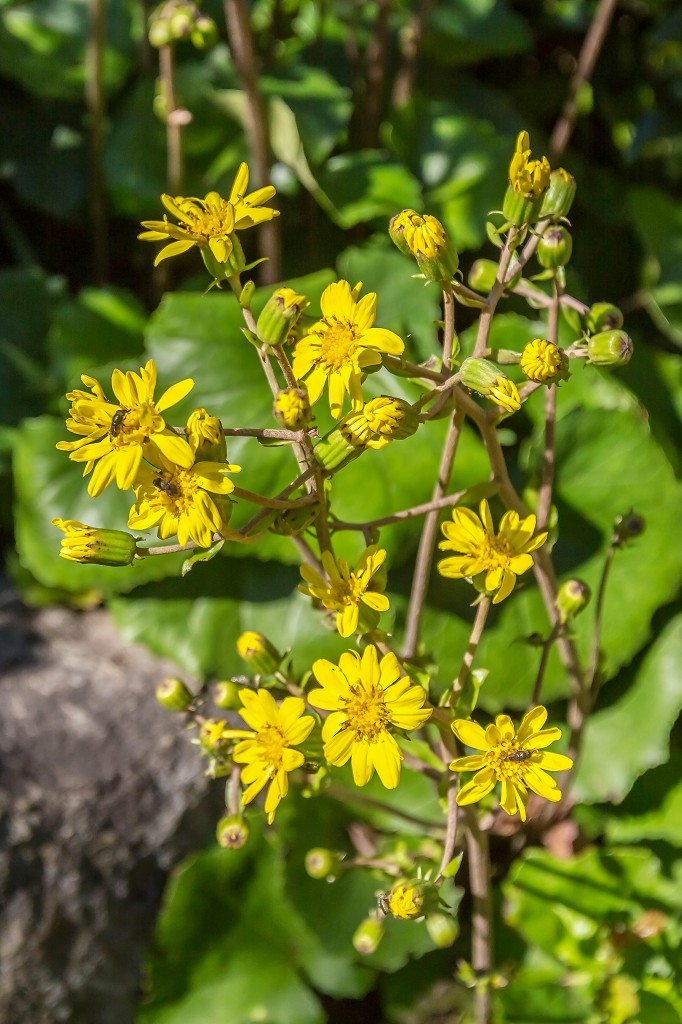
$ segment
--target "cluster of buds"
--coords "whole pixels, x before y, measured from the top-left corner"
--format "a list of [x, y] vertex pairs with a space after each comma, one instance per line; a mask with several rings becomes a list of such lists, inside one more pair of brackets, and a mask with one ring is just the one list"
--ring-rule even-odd
[[157, 48], [188, 40], [198, 49], [202, 50], [212, 48], [218, 40], [218, 29], [214, 20], [200, 11], [196, 4], [188, 0], [169, 0], [157, 7], [149, 17], [148, 28], [148, 38], [151, 46]]

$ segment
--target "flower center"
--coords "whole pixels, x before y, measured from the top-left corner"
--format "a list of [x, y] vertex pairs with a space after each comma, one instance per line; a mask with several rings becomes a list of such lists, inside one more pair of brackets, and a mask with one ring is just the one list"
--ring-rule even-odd
[[347, 322], [343, 323], [336, 320], [332, 322], [325, 321], [328, 327], [327, 331], [321, 336], [321, 342], [319, 362], [325, 365], [329, 370], [336, 371], [352, 360], [353, 355], [358, 346], [358, 340], [353, 325]]
[[517, 741], [502, 741], [489, 755], [488, 762], [493, 769], [498, 780], [509, 779], [522, 782], [528, 766], [532, 762], [535, 751], [522, 747]]
[[333, 591], [334, 598], [339, 604], [346, 605], [351, 605], [356, 604], [360, 601], [365, 589], [364, 585], [357, 578], [354, 573], [350, 573], [350, 580], [343, 580], [334, 586]]
[[145, 441], [156, 431], [163, 428], [163, 421], [157, 412], [153, 404], [146, 403], [130, 409], [119, 409], [112, 418], [109, 433], [114, 447], [125, 447], [131, 444], [139, 444]]
[[188, 471], [179, 469], [173, 474], [160, 471], [153, 481], [155, 492], [152, 503], [163, 506], [167, 514], [179, 519], [182, 514], [190, 512], [194, 506], [195, 496], [199, 487], [194, 475]]
[[359, 685], [350, 685], [350, 696], [345, 698], [347, 721], [346, 727], [354, 731], [358, 740], [371, 743], [376, 741], [385, 730], [389, 715], [381, 688], [373, 688], [368, 690]]
[[283, 759], [283, 751], [286, 746], [286, 741], [284, 736], [280, 729], [271, 725], [269, 725], [258, 731], [256, 736], [256, 740], [261, 749], [261, 758], [265, 762], [272, 768], [276, 770], [282, 767]]
[[481, 542], [479, 552], [479, 557], [486, 565], [486, 570], [499, 568], [506, 569], [509, 567], [512, 555], [509, 544], [506, 540], [500, 537], [494, 538], [487, 535]]
[[183, 211], [192, 219], [193, 224], [189, 231], [206, 239], [223, 237], [234, 230], [234, 214], [231, 204], [224, 200], [219, 202], [214, 204], [209, 208], [199, 209], [195, 205]]

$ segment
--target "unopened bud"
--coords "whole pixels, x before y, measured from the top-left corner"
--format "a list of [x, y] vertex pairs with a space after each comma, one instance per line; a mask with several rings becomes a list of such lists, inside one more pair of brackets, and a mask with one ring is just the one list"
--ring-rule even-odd
[[187, 687], [180, 679], [173, 677], [167, 677], [159, 683], [156, 689], [155, 694], [157, 701], [166, 709], [173, 712], [183, 712], [187, 710], [192, 703], [194, 697]]
[[239, 699], [239, 686], [234, 680], [226, 680], [216, 683], [213, 689], [213, 701], [216, 706], [225, 709], [234, 710], [241, 708], [241, 703]]
[[305, 860], [305, 870], [312, 879], [332, 881], [337, 877], [339, 865], [342, 858], [338, 853], [325, 848], [313, 848], [306, 853]]
[[236, 645], [238, 654], [253, 671], [261, 675], [271, 675], [277, 671], [282, 660], [282, 656], [268, 639], [260, 633], [252, 631], [246, 631], [239, 636]]
[[508, 222], [517, 227], [533, 222], [538, 219], [544, 195], [550, 185], [550, 165], [545, 155], [540, 159], [531, 159], [529, 132], [521, 131], [517, 138], [515, 151], [509, 167], [509, 185], [503, 203], [503, 214]]
[[196, 19], [194, 26], [190, 34], [190, 41], [196, 48], [202, 50], [211, 48], [216, 45], [219, 35], [217, 26], [213, 19], [205, 15], [199, 15]]
[[316, 503], [297, 508], [287, 509], [278, 514], [269, 529], [276, 534], [286, 536], [297, 536], [304, 532], [314, 521], [319, 511], [319, 505]]
[[363, 446], [354, 443], [344, 435], [342, 428], [343, 420], [336, 426], [315, 445], [314, 450], [315, 457], [322, 468], [328, 471], [338, 470], [350, 462], [359, 457], [363, 450]]
[[587, 341], [587, 350], [589, 361], [596, 365], [615, 367], [625, 365], [630, 361], [633, 351], [633, 344], [627, 333], [621, 330], [611, 330], [592, 335]]
[[136, 538], [130, 534], [120, 531], [92, 527], [74, 520], [64, 520], [60, 518], [53, 518], [52, 524], [63, 531], [65, 535], [61, 540], [60, 556], [66, 559], [86, 564], [96, 564], [117, 567], [130, 565], [136, 556], [137, 548]]
[[[478, 259], [473, 263], [469, 273], [468, 280], [469, 287], [476, 291], [486, 294], [491, 291], [496, 281], [499, 267], [497, 263], [491, 260], [485, 259]], [[521, 279], [522, 272], [520, 269], [511, 279], [507, 286], [511, 291]]]
[[227, 447], [221, 421], [216, 417], [209, 415], [204, 408], [193, 410], [188, 420], [186, 427], [186, 438], [195, 456], [195, 462], [207, 461], [220, 462], [225, 462], [227, 458]]
[[429, 280], [444, 283], [451, 281], [458, 267], [459, 262], [457, 252], [449, 241], [444, 228], [440, 221], [430, 215], [421, 215], [412, 210], [406, 209], [392, 219], [389, 226], [390, 237], [402, 252], [415, 258], [422, 274]]
[[426, 915], [429, 911], [437, 909], [439, 901], [438, 888], [434, 883], [419, 881], [407, 881], [399, 883], [392, 888], [387, 899], [388, 912], [397, 919], [408, 920], [420, 918]]
[[375, 449], [382, 449], [391, 441], [405, 439], [413, 435], [418, 429], [420, 422], [418, 415], [410, 404], [401, 399], [386, 396], [382, 396], [369, 401], [356, 413], [350, 413], [338, 424], [345, 437], [353, 444]]
[[434, 945], [440, 948], [446, 948], [452, 945], [458, 937], [459, 931], [458, 921], [452, 915], [442, 912], [430, 913], [426, 918], [426, 925], [427, 931]]
[[576, 193], [576, 182], [574, 177], [562, 167], [551, 171], [549, 186], [543, 197], [540, 213], [541, 218], [549, 217], [558, 219], [567, 216]]
[[512, 413], [521, 408], [521, 401], [515, 384], [493, 363], [486, 359], [475, 357], [471, 357], [464, 360], [460, 369], [460, 380], [466, 386], [494, 402], [506, 411]]
[[188, 37], [192, 31], [193, 25], [193, 19], [188, 8], [182, 8], [177, 10], [172, 15], [169, 20], [170, 30], [172, 38], [179, 41]]
[[591, 306], [586, 316], [586, 326], [588, 331], [592, 334], [603, 331], [608, 331], [621, 328], [623, 324], [624, 320], [623, 314], [619, 308], [611, 303], [603, 302], [598, 302]]
[[281, 287], [275, 291], [266, 303], [258, 319], [256, 333], [262, 344], [269, 346], [278, 346], [284, 343], [290, 331], [295, 325], [302, 313], [309, 304], [305, 297], [288, 287]]
[[646, 530], [646, 522], [644, 518], [633, 510], [623, 515], [616, 518], [614, 525], [614, 537], [613, 541], [615, 545], [620, 546], [627, 540], [634, 539], [641, 535]]
[[566, 266], [570, 260], [572, 252], [572, 237], [564, 226], [551, 226], [546, 229], [538, 243], [537, 250], [538, 261], [544, 269], [554, 269]]
[[568, 379], [568, 360], [564, 352], [555, 344], [543, 339], [534, 339], [525, 346], [521, 355], [520, 362], [521, 369], [530, 380], [538, 383], [551, 384], [561, 379]]
[[230, 234], [231, 249], [227, 258], [223, 261], [219, 261], [207, 246], [201, 245], [201, 256], [208, 272], [214, 280], [218, 282], [232, 278], [239, 278], [246, 268], [246, 259], [237, 233]]
[[385, 930], [382, 922], [377, 915], [370, 915], [359, 925], [354, 934], [352, 942], [355, 949], [358, 953], [364, 956], [373, 954], [377, 949], [384, 935]]
[[274, 402], [273, 413], [276, 419], [284, 428], [295, 431], [303, 430], [307, 427], [312, 415], [312, 411], [307, 390], [301, 387], [283, 389], [278, 392]]
[[562, 584], [557, 592], [556, 603], [560, 621], [563, 625], [581, 612], [589, 603], [591, 596], [591, 590], [586, 583], [578, 579], [569, 579]]
[[154, 17], [149, 21], [148, 32], [148, 40], [151, 46], [157, 49], [171, 44], [172, 39], [170, 27], [167, 19], [162, 17]]
[[249, 840], [249, 828], [244, 819], [240, 816], [236, 814], [223, 816], [217, 824], [216, 833], [216, 837], [219, 844], [223, 849], [237, 850], [243, 848]]

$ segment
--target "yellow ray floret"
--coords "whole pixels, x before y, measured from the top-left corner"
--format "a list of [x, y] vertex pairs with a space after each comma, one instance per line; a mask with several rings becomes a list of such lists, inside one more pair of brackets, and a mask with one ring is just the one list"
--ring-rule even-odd
[[344, 558], [336, 561], [332, 553], [326, 550], [321, 557], [326, 578], [305, 563], [300, 570], [306, 585], [299, 584], [298, 589], [321, 602], [324, 608], [335, 611], [338, 632], [343, 637], [349, 637], [359, 629], [363, 633], [376, 627], [380, 613], [389, 609], [389, 599], [379, 590], [383, 589], [383, 580], [375, 578], [386, 558], [386, 551], [373, 545], [364, 551], [357, 565], [351, 570]]

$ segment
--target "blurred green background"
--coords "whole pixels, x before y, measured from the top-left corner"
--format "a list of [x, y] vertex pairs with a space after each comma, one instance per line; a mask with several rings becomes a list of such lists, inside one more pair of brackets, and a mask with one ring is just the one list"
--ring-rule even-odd
[[[678, 958], [682, 797], [679, 713], [682, 702], [681, 510], [682, 368], [682, 10], [676, 0], [623, 0], [617, 5], [591, 82], [579, 91], [577, 125], [561, 162], [579, 182], [571, 219], [574, 247], [567, 288], [584, 302], [613, 301], [623, 309], [636, 352], [630, 365], [612, 374], [578, 369], [559, 393], [557, 493], [559, 539], [554, 551], [558, 571], [597, 584], [614, 517], [633, 508], [647, 520], [647, 532], [616, 557], [605, 608], [605, 681], [575, 786], [585, 851], [567, 863], [538, 848], [513, 861], [507, 849], [495, 850], [499, 899], [498, 958], [509, 982], [497, 994], [500, 1021], [630, 1021], [659, 1024], [682, 1020]], [[145, 39], [150, 5], [124, 0], [104, 5], [100, 94], [91, 67], [94, 4], [79, 0], [0, 0], [0, 168], [6, 185], [0, 208], [0, 241], [8, 267], [0, 272], [0, 476], [0, 523], [9, 572], [29, 603], [108, 604], [125, 641], [141, 641], [199, 679], [224, 678], [242, 669], [233, 644], [242, 629], [256, 628], [293, 653], [297, 669], [345, 649], [296, 590], [298, 558], [286, 538], [271, 537], [257, 548], [232, 549], [180, 580], [178, 559], [153, 559], [125, 571], [73, 565], [59, 558], [53, 515], [124, 529], [130, 497], [110, 490], [94, 502], [87, 496], [79, 468], [53, 447], [65, 434], [65, 394], [85, 371], [107, 383], [112, 367], [135, 368], [153, 356], [163, 386], [188, 375], [197, 381], [177, 420], [199, 404], [231, 426], [275, 426], [256, 360], [240, 332], [240, 312], [229, 294], [211, 292], [194, 251], [154, 272], [152, 246], [136, 241], [139, 220], [158, 218], [167, 187], [166, 130], [158, 114], [158, 56]], [[460, 252], [464, 277], [476, 256], [495, 256], [484, 231], [487, 211], [500, 208], [516, 133], [528, 128], [536, 156], [545, 151], [597, 4], [583, 0], [376, 0], [255, 0], [249, 10], [270, 139], [271, 180], [277, 187], [279, 241], [268, 279], [286, 280], [309, 297], [314, 316], [322, 289], [339, 275], [379, 293], [378, 323], [402, 334], [414, 360], [437, 353], [438, 291], [424, 287], [386, 235], [388, 219], [405, 206], [439, 216]], [[278, 833], [258, 836], [239, 854], [209, 849], [183, 868], [168, 895], [139, 1024], [239, 1024], [250, 1019], [280, 1024], [384, 1020], [401, 1024], [460, 1019], [453, 963], [468, 956], [465, 925], [456, 950], [434, 951], [422, 925], [395, 923], [379, 952], [361, 963], [349, 940], [372, 903], [377, 881], [358, 873], [331, 887], [307, 878], [302, 857], [311, 845], [346, 847], [347, 812], [319, 797], [293, 800], [278, 813]], [[243, 83], [230, 53], [222, 4], [208, 1], [201, 7], [219, 26], [219, 43], [204, 51], [184, 42], [175, 47], [177, 102], [192, 115], [183, 131], [183, 195], [228, 190], [240, 160], [251, 161]], [[429, 499], [444, 429], [442, 422], [405, 442], [368, 455], [344, 472], [333, 497], [341, 519], [372, 518]], [[491, 671], [480, 701], [488, 712], [523, 709], [533, 686], [537, 656], [518, 640], [543, 626], [541, 601], [531, 586], [519, 590], [493, 617], [479, 659]], [[435, 690], [449, 682], [468, 635], [470, 619], [466, 589], [434, 578], [424, 623], [425, 644], [437, 663]], [[523, 490], [537, 480], [542, 405], [531, 401], [505, 427], [505, 446], [515, 481]], [[394, 631], [401, 632], [420, 523], [413, 519], [385, 530]], [[239, 485], [272, 494], [292, 478], [283, 453], [241, 438], [230, 445], [229, 459], [244, 466]], [[492, 344], [517, 349], [542, 332], [538, 316], [514, 298], [501, 304]], [[452, 481], [458, 490], [487, 476], [486, 455], [473, 432], [467, 432]], [[431, 790], [406, 772], [399, 806], [438, 823], [441, 812]], [[560, 722], [568, 687], [558, 663], [551, 662], [546, 693]], [[418, 394], [410, 383], [382, 373], [370, 379], [368, 393]], [[470, 351], [473, 310], [457, 310], [463, 353]], [[405, 828], [397, 819], [362, 810], [357, 813], [388, 832]], [[259, 256], [259, 228], [242, 236], [249, 259]], [[656, 910], [660, 927], [640, 927], [643, 914]], [[271, 290], [256, 270], [258, 305]], [[586, 650], [590, 623], [579, 619], [579, 642]]]

